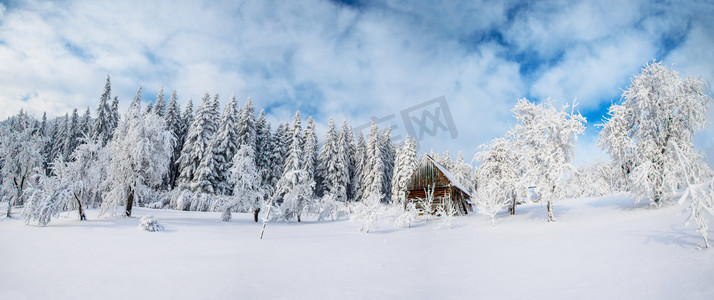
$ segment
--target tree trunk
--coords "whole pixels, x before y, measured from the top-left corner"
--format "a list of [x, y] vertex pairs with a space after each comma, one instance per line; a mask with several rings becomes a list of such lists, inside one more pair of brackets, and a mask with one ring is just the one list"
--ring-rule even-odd
[[300, 222], [301, 222], [301, 216], [299, 213], [297, 216], [297, 221]]
[[74, 196], [78, 205], [78, 210], [80, 218], [80, 221], [84, 221], [86, 220], [86, 216], [83, 209], [82, 204], [80, 200], [77, 195], [78, 194], [74, 194]]
[[12, 200], [9, 196], [8, 198], [8, 205], [6, 217], [9, 218], [11, 218], [11, 206], [12, 208], [11, 203]]
[[133, 190], [130, 189], [129, 191], [129, 195], [127, 200], [125, 213], [126, 215], [126, 217], [131, 217], [132, 208], [133, 204], [134, 196]]
[[554, 217], [552, 205], [551, 201], [548, 201], [547, 204], [548, 218], [548, 222], [555, 222], [555, 218]]
[[260, 208], [256, 208], [254, 211], [254, 221], [257, 222], [258, 222], [259, 212], [260, 212]]
[[512, 192], [511, 196], [512, 200], [509, 208], [510, 215], [515, 215], [516, 201], [516, 196], [515, 192]]

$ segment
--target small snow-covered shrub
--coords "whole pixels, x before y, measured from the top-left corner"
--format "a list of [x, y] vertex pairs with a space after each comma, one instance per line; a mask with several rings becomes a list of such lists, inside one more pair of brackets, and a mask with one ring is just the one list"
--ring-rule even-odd
[[370, 230], [378, 228], [378, 223], [380, 216], [383, 212], [383, 207], [381, 204], [381, 200], [384, 196], [380, 194], [373, 194], [362, 202], [357, 204], [354, 208], [354, 212], [351, 216], [350, 220], [360, 225], [359, 230], [369, 234]]
[[221, 221], [224, 222], [230, 222], [232, 219], [232, 214], [230, 209], [225, 209], [221, 216]]
[[348, 215], [347, 208], [344, 203], [337, 201], [335, 196], [331, 194], [327, 194], [321, 199], [320, 203], [318, 221], [329, 219], [333, 220], [338, 220], [342, 217]]
[[419, 211], [416, 207], [416, 203], [411, 202], [406, 205], [406, 209], [404, 210], [402, 214], [397, 217], [395, 223], [395, 227], [404, 228], [409, 227], [416, 222], [419, 215]]
[[158, 220], [154, 219], [154, 217], [150, 215], [147, 215], [142, 217], [140, 221], [140, 226], [139, 224], [138, 229], [141, 229], [152, 232], [164, 230], [164, 227], [160, 224], [159, 224]]

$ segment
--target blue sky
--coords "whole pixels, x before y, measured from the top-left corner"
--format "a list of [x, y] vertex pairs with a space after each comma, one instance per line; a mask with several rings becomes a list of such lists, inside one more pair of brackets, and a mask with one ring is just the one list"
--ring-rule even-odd
[[[407, 133], [400, 113], [423, 102], [445, 96], [458, 137], [443, 130], [423, 138], [420, 150], [450, 151], [454, 157], [460, 149], [470, 159], [477, 146], [504, 135], [515, 124], [510, 110], [520, 97], [540, 102], [550, 98], [559, 106], [577, 99], [579, 111], [588, 118], [587, 134], [578, 140], [576, 162], [586, 162], [605, 157], [596, 145], [597, 127], [610, 104], [619, 102], [622, 91], [645, 63], [657, 58], [681, 73], [702, 77], [710, 86], [714, 77], [714, 59], [710, 53], [714, 45], [714, 5], [707, 1], [472, 1], [463, 3], [427, 1], [223, 1], [96, 1], [70, 0], [49, 2], [29, 1], [0, 1], [0, 115], [2, 119], [23, 108], [39, 116], [44, 110], [51, 116], [61, 115], [75, 107], [95, 109], [107, 74], [111, 75], [114, 95], [118, 95], [123, 112], [140, 84], [143, 88], [145, 101], [152, 100], [160, 87], [177, 91], [182, 105], [191, 97], [196, 105], [204, 92], [219, 93], [224, 103], [234, 92], [241, 100], [251, 96], [256, 106], [268, 110], [273, 121], [290, 119], [298, 108], [305, 117], [312, 114], [323, 131], [331, 115], [338, 123], [345, 117], [355, 127], [374, 119], [395, 116], [381, 125], [396, 124], [395, 135], [403, 136]], [[714, 158], [714, 131], [710, 127], [696, 138], [698, 147]]]

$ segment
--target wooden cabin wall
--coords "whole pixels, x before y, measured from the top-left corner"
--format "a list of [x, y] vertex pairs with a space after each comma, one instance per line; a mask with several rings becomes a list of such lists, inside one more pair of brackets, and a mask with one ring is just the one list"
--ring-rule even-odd
[[406, 190], [422, 190], [429, 186], [434, 186], [439, 187], [448, 186], [450, 183], [446, 177], [431, 163], [421, 163], [412, 175], [410, 179], [409, 184]]

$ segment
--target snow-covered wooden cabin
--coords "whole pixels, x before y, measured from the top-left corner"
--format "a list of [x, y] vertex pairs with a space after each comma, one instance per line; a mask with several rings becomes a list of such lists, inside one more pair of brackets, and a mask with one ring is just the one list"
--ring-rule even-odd
[[466, 188], [459, 183], [454, 175], [427, 154], [421, 161], [407, 183], [405, 207], [409, 203], [416, 203], [417, 209], [424, 209], [422, 205], [430, 192], [433, 190], [433, 199], [432, 206], [429, 210], [430, 213], [435, 213], [440, 206], [447, 210], [447, 205], [453, 205], [456, 215], [467, 215], [473, 210], [471, 200], [471, 196]]

